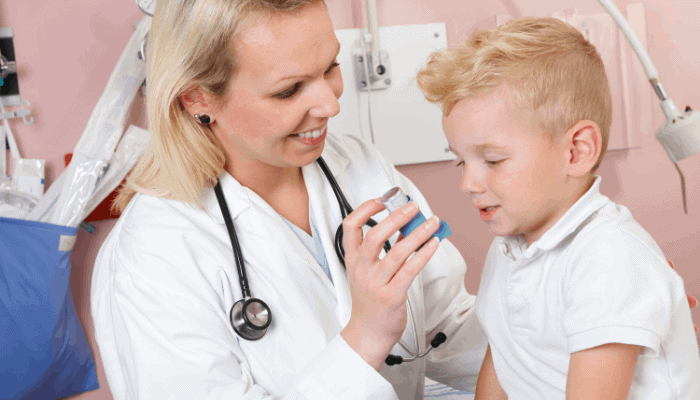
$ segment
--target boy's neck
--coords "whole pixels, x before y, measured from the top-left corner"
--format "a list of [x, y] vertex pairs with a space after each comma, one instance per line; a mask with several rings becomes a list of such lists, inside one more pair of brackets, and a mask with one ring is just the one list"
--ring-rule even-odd
[[571, 178], [570, 187], [569, 195], [562, 198], [560, 203], [554, 209], [555, 210], [553, 217], [546, 224], [535, 231], [523, 234], [523, 237], [527, 243], [528, 247], [533, 243], [538, 240], [558, 222], [590, 189], [596, 181], [595, 174], [591, 173], [586, 176], [579, 178]]

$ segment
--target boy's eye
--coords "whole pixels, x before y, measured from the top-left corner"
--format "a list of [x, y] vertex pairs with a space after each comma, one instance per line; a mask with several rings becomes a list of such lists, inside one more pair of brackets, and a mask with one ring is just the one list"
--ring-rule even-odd
[[456, 164], [455, 163], [455, 167], [459, 167], [464, 165], [464, 161], [461, 161]]
[[[303, 82], [297, 82], [289, 89], [285, 91], [274, 96], [275, 97], [281, 99], [286, 99], [291, 98], [295, 94], [296, 94], [301, 87]], [[328, 70], [324, 71], [326, 75], [333, 71], [336, 67], [340, 66], [338, 62], [334, 61], [331, 65]]]
[[490, 165], [496, 165], [502, 162], [505, 159], [500, 159], [502, 160], [486, 160], [486, 162]]

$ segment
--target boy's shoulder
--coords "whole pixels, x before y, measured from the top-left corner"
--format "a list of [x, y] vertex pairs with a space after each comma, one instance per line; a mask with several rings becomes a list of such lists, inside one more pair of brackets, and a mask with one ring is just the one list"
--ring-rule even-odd
[[671, 291], [674, 298], [683, 293], [683, 281], [669, 265], [661, 249], [651, 236], [632, 216], [631, 212], [626, 207], [610, 202], [591, 215], [567, 240], [561, 243], [557, 264], [566, 267], [562, 274], [563, 282], [570, 289], [577, 285], [588, 286], [594, 282], [609, 281], [605, 284], [615, 287], [621, 283], [637, 281], [641, 279], [651, 282], [668, 282], [667, 289]]
[[571, 251], [589, 253], [594, 249], [607, 249], [613, 253], [623, 253], [628, 252], [630, 247], [642, 247], [647, 249], [649, 253], [654, 254], [661, 262], [666, 263], [662, 251], [651, 235], [635, 220], [627, 207], [608, 201], [605, 205], [590, 215], [572, 234], [570, 239], [561, 244]]

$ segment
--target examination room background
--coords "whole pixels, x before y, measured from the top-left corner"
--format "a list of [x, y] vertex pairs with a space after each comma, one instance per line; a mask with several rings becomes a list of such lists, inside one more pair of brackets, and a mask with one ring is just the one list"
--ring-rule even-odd
[[[73, 151], [121, 53], [134, 30], [134, 22], [143, 16], [133, 0], [0, 0], [0, 27], [12, 27], [21, 98], [30, 101], [34, 125], [24, 125], [21, 120], [10, 120], [22, 157], [46, 159], [46, 189], [64, 169], [64, 155]], [[654, 238], [684, 280], [687, 292], [700, 299], [700, 153], [678, 163], [687, 180], [688, 214], [683, 213], [679, 174], [652, 133], [666, 121], [655, 97], [653, 107], [653, 127], [637, 133], [641, 147], [636, 149], [609, 151], [599, 171], [603, 178], [601, 192], [615, 202], [627, 206], [635, 218]], [[700, 54], [696, 43], [700, 34], [700, 1], [614, 0], [615, 5], [624, 13], [628, 3], [645, 4], [648, 51], [666, 91], [681, 110], [687, 105], [700, 109]], [[596, 0], [509, 0], [487, 1], [453, 0], [377, 0], [379, 27], [442, 22], [446, 24], [448, 47], [471, 34], [477, 24], [500, 14], [511, 17], [544, 16], [573, 7], [596, 13], [605, 13]], [[436, 214], [450, 224], [453, 234], [450, 238], [466, 260], [468, 266], [465, 283], [469, 293], [476, 293], [484, 260], [493, 237], [458, 187], [461, 173], [450, 161], [397, 167], [423, 192]], [[93, 264], [100, 245], [116, 221], [96, 221], [97, 231], [91, 235], [81, 228], [72, 254], [71, 287], [77, 311], [99, 366], [100, 390], [72, 397], [84, 400], [105, 400], [111, 398], [94, 339], [88, 299]], [[364, 0], [326, 0], [336, 29], [365, 28]], [[144, 98], [139, 93], [126, 123], [147, 128]], [[700, 307], [693, 310], [694, 323], [700, 324]], [[633, 111], [632, 118], [639, 116], [640, 111]]]

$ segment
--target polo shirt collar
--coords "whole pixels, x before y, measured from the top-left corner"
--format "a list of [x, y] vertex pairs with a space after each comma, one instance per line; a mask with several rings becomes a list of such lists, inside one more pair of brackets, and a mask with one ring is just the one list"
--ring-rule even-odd
[[533, 255], [537, 249], [546, 250], [551, 250], [577, 229], [580, 225], [594, 213], [610, 201], [608, 197], [601, 194], [599, 188], [602, 177], [596, 174], [594, 183], [591, 187], [550, 229], [545, 232], [541, 238], [528, 247], [527, 243], [522, 235], [513, 235], [504, 238], [504, 253], [515, 259], [519, 258], [521, 254], [527, 256]]

